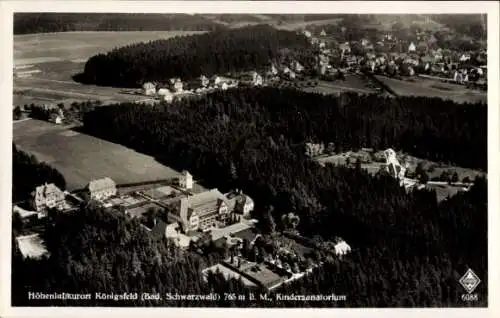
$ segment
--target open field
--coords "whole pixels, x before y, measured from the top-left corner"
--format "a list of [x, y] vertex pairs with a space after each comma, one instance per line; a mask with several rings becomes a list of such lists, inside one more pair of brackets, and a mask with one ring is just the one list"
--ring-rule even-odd
[[117, 183], [128, 183], [176, 177], [178, 172], [157, 162], [154, 158], [136, 152], [128, 148], [81, 133], [74, 133], [66, 127], [60, 126], [47, 122], [36, 120], [28, 120], [13, 124], [13, 140], [19, 148], [34, 155], [41, 161], [47, 162], [62, 173], [66, 179], [68, 191], [84, 187], [91, 180], [107, 176], [111, 178]]
[[[227, 15], [205, 15], [206, 18], [215, 23], [231, 28], [238, 28], [251, 25], [264, 24], [262, 23], [268, 24], [276, 28], [286, 30], [299, 30], [309, 26], [322, 25], [336, 25], [344, 19], [340, 18], [320, 19], [305, 19], [299, 15], [294, 15], [296, 17], [288, 20], [283, 20], [281, 15], [269, 14], [229, 14]], [[287, 17], [291, 18], [291, 16]]]
[[30, 64], [37, 64], [50, 61], [59, 61], [63, 60], [83, 62], [91, 56], [95, 54], [106, 52], [114, 48], [138, 42], [145, 42], [160, 39], [165, 39], [177, 36], [202, 33], [197, 31], [134, 31], [130, 32], [68, 32], [37, 34], [19, 35], [14, 36], [14, 59], [15, 65]]
[[487, 92], [476, 90], [468, 89], [460, 85], [448, 83], [444, 83], [435, 80], [418, 77], [414, 77], [411, 81], [407, 80], [400, 80], [378, 75], [376, 77], [387, 85], [396, 92], [399, 96], [417, 96], [438, 97], [444, 99], [449, 99], [459, 103], [474, 103], [480, 101], [486, 103], [487, 101]]
[[[294, 87], [302, 90], [306, 92], [309, 92], [325, 94], [339, 94], [343, 92], [356, 92], [360, 93], [369, 94], [377, 93], [376, 90], [369, 86], [369, 82], [362, 79], [359, 75], [355, 74], [345, 74], [345, 80], [328, 81], [313, 79], [308, 79], [301, 81], [290, 82], [290, 81], [283, 82], [277, 86], [284, 87]], [[317, 83], [317, 85], [312, 85], [313, 83]]]
[[120, 88], [101, 87], [90, 85], [84, 85], [73, 81], [73, 76], [83, 71], [86, 60], [93, 55], [106, 52], [114, 48], [138, 42], [142, 42], [198, 33], [197, 31], [146, 31], [142, 32], [70, 32], [18, 35], [14, 36], [14, 63], [21, 77], [23, 72], [31, 72], [30, 77], [14, 78], [14, 95], [13, 106], [28, 104], [64, 103], [69, 104], [73, 101], [101, 100], [105, 103], [133, 101], [138, 100], [139, 96], [127, 94]]

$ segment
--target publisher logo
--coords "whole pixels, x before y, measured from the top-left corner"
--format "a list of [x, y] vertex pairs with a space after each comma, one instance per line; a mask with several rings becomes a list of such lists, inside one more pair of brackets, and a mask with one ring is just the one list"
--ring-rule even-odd
[[477, 287], [481, 282], [481, 281], [477, 275], [470, 269], [468, 269], [466, 273], [461, 277], [459, 281], [460, 283], [467, 292], [467, 293], [471, 294]]

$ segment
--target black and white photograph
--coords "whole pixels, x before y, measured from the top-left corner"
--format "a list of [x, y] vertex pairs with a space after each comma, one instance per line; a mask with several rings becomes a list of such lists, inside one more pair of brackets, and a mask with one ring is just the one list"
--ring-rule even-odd
[[491, 12], [431, 13], [338, 12], [332, 4], [332, 11], [288, 13], [294, 2], [286, 2], [286, 13], [231, 12], [229, 1], [227, 12], [210, 13], [209, 5], [200, 12], [163, 12], [160, 5], [138, 12], [80, 12], [73, 10], [20, 11], [11, 13], [12, 63], [4, 72], [11, 72], [12, 121], [7, 125], [11, 135], [5, 143], [11, 177], [2, 219], [10, 229], [2, 238], [9, 250], [9, 305], [13, 307], [379, 308], [489, 308], [492, 292], [489, 282], [489, 213], [493, 213], [488, 198], [490, 178], [488, 166], [499, 147], [489, 148], [489, 110], [488, 81], [499, 69], [488, 67], [492, 55], [489, 40]]

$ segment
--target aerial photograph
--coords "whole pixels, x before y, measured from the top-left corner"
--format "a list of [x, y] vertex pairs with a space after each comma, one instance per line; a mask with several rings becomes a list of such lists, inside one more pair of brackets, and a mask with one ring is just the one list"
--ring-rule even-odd
[[488, 307], [488, 203], [487, 14], [244, 14], [16, 12], [13, 17], [13, 78], [11, 307], [137, 307], [356, 308]]

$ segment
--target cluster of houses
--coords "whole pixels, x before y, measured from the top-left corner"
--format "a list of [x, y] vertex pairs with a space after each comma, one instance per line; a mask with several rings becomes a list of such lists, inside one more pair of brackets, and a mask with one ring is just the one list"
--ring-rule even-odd
[[250, 72], [245, 72], [238, 75], [238, 78], [216, 75], [209, 77], [202, 75], [197, 79], [184, 82], [179, 78], [174, 78], [170, 79], [167, 85], [157, 83], [149, 82], [144, 83], [142, 87], [142, 94], [146, 96], [154, 98], [169, 103], [173, 102], [177, 97], [179, 99], [185, 96], [196, 94], [198, 95], [219, 90], [224, 90], [241, 85], [262, 86], [264, 82], [262, 75], [255, 71]]
[[384, 34], [375, 43], [364, 37], [358, 41], [348, 41], [340, 43], [329, 37], [323, 29], [318, 36], [314, 36], [310, 31], [303, 31], [303, 33], [317, 49], [318, 69], [321, 75], [341, 69], [346, 70], [365, 70], [393, 76], [398, 75], [411, 76], [419, 74], [429, 74], [449, 79], [457, 83], [462, 84], [472, 81], [486, 81], [487, 75], [487, 54], [485, 49], [478, 52], [457, 52], [452, 50], [436, 47], [433, 35], [423, 32], [417, 32], [415, 37], [417, 41], [405, 41], [399, 40], [391, 34]]
[[142, 192], [119, 194], [116, 183], [110, 178], [106, 177], [90, 181], [82, 191], [73, 194], [62, 190], [52, 183], [40, 185], [32, 192], [29, 202], [30, 208], [35, 211], [29, 215], [37, 214], [38, 218], [45, 218], [49, 209], [56, 209], [62, 211], [76, 210], [79, 203], [93, 201], [104, 207], [114, 208], [131, 217], [141, 217], [146, 214], [151, 207], [168, 210], [168, 223], [155, 221], [153, 228], [145, 227], [150, 231], [161, 232], [162, 236], [171, 236], [177, 238], [181, 236], [195, 238], [198, 234], [218, 229], [222, 229], [235, 223], [236, 215], [238, 220], [242, 217], [246, 222], [254, 208], [254, 201], [247, 195], [238, 190], [224, 194], [215, 188], [209, 190], [202, 188], [193, 191], [194, 185], [193, 177], [188, 171], [183, 171], [177, 179], [167, 186], [162, 185], [157, 189], [151, 189], [159, 193], [168, 187], [172, 190], [168, 194], [152, 197]]
[[[211, 271], [221, 271], [232, 277], [240, 277], [250, 286], [259, 286], [272, 290], [284, 284], [303, 277], [322, 264], [315, 262], [307, 262], [285, 246], [280, 246], [275, 254], [262, 255], [260, 260], [249, 261], [240, 253], [244, 242], [238, 235], [248, 236], [250, 232], [253, 233], [249, 241], [249, 249], [260, 236], [251, 230], [249, 216], [254, 208], [254, 201], [248, 196], [237, 190], [224, 194], [217, 189], [197, 189], [192, 175], [184, 170], [174, 183], [145, 191], [135, 193], [136, 199], [128, 194], [119, 194], [116, 183], [109, 177], [93, 180], [78, 194], [63, 191], [53, 184], [46, 183], [35, 188], [29, 201], [32, 209], [38, 213], [38, 218], [46, 217], [48, 209], [56, 209], [62, 211], [69, 211], [68, 202], [73, 201], [73, 210], [77, 210], [74, 203], [94, 202], [104, 207], [113, 208], [131, 217], [139, 217], [149, 211], [148, 206], [168, 207], [168, 222], [161, 221], [155, 217], [152, 225], [141, 224], [153, 239], [169, 238], [181, 248], [186, 248], [201, 238], [205, 233], [209, 233], [213, 242], [223, 242], [231, 251], [231, 257], [202, 271], [205, 276]], [[48, 253], [40, 240], [38, 234], [17, 237], [21, 252], [26, 256], [38, 258]], [[335, 242], [335, 253], [339, 258], [350, 252], [350, 247], [345, 241], [341, 240]], [[228, 220], [235, 215], [241, 216], [245, 221], [232, 222]], [[39, 253], [35, 255], [30, 245], [36, 244], [39, 248]], [[173, 191], [164, 191], [169, 188]], [[137, 209], [141, 212], [136, 214]], [[163, 192], [164, 194], [153, 194]]]

